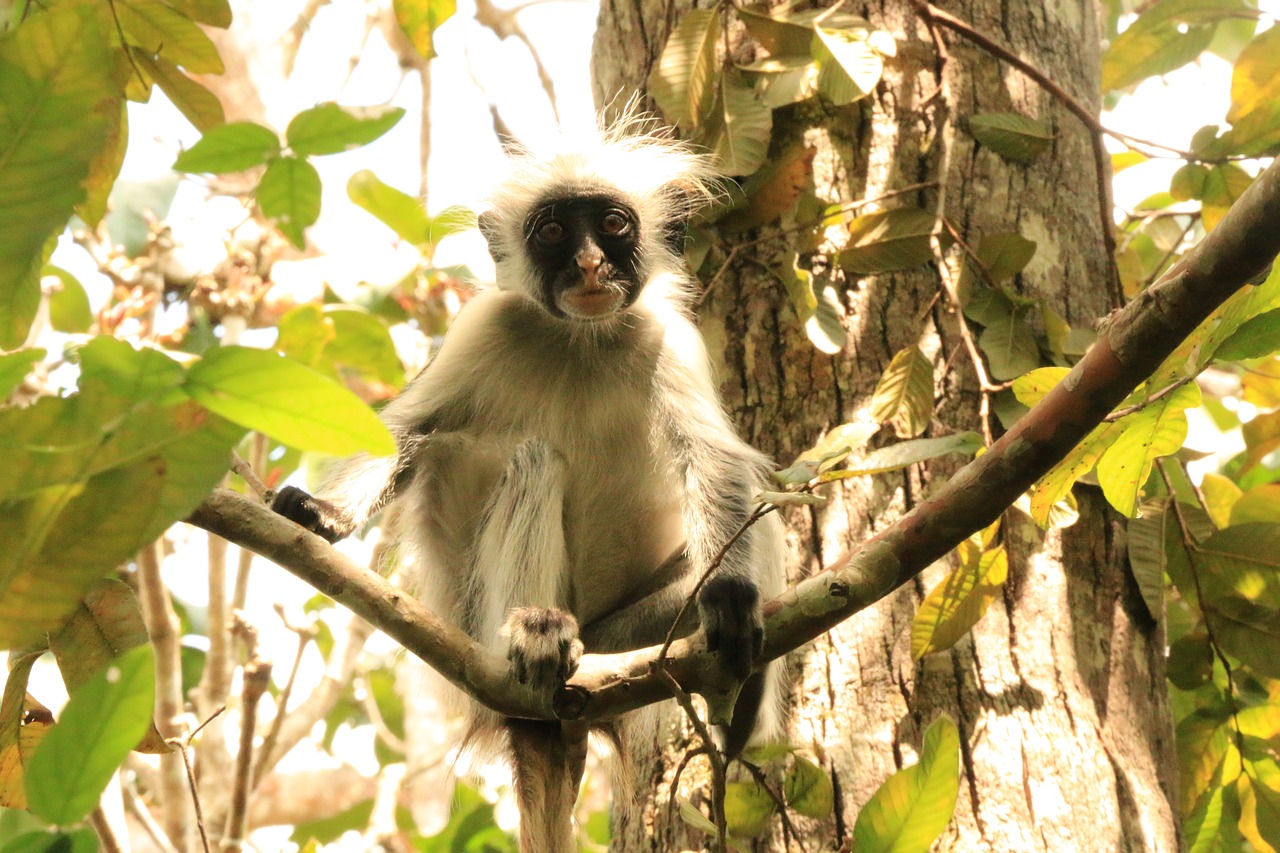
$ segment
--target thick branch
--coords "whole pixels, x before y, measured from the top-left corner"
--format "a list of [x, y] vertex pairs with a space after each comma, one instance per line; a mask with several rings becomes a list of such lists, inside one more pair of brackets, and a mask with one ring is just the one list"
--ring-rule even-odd
[[[1252, 185], [1213, 232], [1155, 284], [1112, 318], [1097, 343], [1069, 375], [985, 454], [958, 472], [944, 488], [834, 567], [798, 584], [766, 606], [766, 647], [759, 664], [786, 654], [880, 599], [990, 523], [1066, 454], [1162, 362], [1194, 327], [1280, 253], [1280, 163], [1273, 163]], [[348, 560], [322, 540], [255, 503], [227, 490], [218, 490], [198, 508], [189, 521], [266, 556], [371, 622], [484, 704], [506, 715], [541, 718], [601, 719], [671, 696], [654, 667], [659, 646], [621, 654], [584, 656], [579, 672], [552, 700], [534, 695], [509, 677], [506, 664], [379, 577]], [[673, 642], [667, 656], [666, 669], [686, 691], [706, 693], [722, 689], [723, 678], [697, 635]]]

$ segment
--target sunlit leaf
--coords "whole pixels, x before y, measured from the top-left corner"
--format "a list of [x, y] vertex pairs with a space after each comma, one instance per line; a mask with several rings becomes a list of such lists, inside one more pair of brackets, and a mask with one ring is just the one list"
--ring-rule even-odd
[[1194, 805], [1203, 795], [1220, 782], [1223, 763], [1231, 749], [1231, 737], [1222, 715], [1200, 710], [1178, 722], [1176, 729], [1176, 739], [1181, 797], [1184, 813], [1190, 812]]
[[678, 798], [680, 817], [685, 823], [713, 837], [717, 834], [716, 826], [695, 806], [688, 800], [684, 798]]
[[1187, 429], [1185, 410], [1200, 405], [1200, 390], [1193, 382], [1178, 389], [1118, 422], [1124, 424], [1124, 429], [1100, 458], [1097, 465], [1098, 480], [1108, 501], [1120, 512], [1127, 516], [1134, 515], [1140, 491], [1145, 484], [1155, 459], [1176, 452], [1185, 440]]
[[[716, 59], [716, 48], [720, 33], [720, 13], [714, 9], [690, 9], [681, 16], [649, 76], [648, 91], [668, 119], [686, 132], [700, 127], [716, 98], [718, 71]], [[752, 170], [728, 174], [749, 174]]]
[[709, 136], [708, 144], [721, 174], [729, 176], [741, 176], [753, 174], [766, 160], [772, 125], [772, 111], [760, 101], [754, 89], [737, 72], [719, 76], [719, 93], [712, 115], [706, 123], [706, 132]]
[[397, 124], [404, 114], [403, 108], [389, 106], [359, 107], [344, 106], [334, 103], [324, 103], [299, 113], [290, 121], [285, 135], [289, 146], [296, 155], [303, 156], [334, 154], [356, 149], [375, 141]]
[[[1201, 483], [1201, 490], [1204, 500], [1204, 507], [1214, 524], [1221, 529], [1231, 523], [1232, 509], [1242, 495], [1241, 489], [1230, 479], [1214, 472], [1206, 472]], [[1280, 521], [1280, 514], [1276, 520]]]
[[396, 19], [402, 31], [408, 38], [419, 55], [426, 59], [433, 59], [437, 54], [434, 48], [434, 36], [436, 29], [456, 13], [456, 0], [394, 0], [393, 5]]
[[264, 215], [272, 219], [281, 232], [299, 249], [305, 248], [304, 229], [318, 220], [321, 203], [321, 181], [317, 170], [305, 159], [287, 156], [274, 159], [269, 163], [255, 194]]
[[849, 241], [839, 255], [839, 263], [846, 271], [866, 275], [911, 269], [927, 263], [933, 256], [929, 238], [938, 220], [934, 214], [917, 208], [896, 208], [856, 217], [850, 225]]
[[1124, 430], [1124, 425], [1117, 422], [1100, 424], [1067, 455], [1036, 483], [1031, 490], [1032, 518], [1042, 527], [1047, 527], [1049, 516], [1054, 506], [1064, 497], [1079, 478], [1090, 471], [1119, 434]]
[[223, 173], [240, 171], [264, 164], [280, 153], [280, 142], [275, 132], [268, 128], [249, 122], [236, 122], [210, 128], [204, 132], [200, 140], [193, 146], [180, 154], [173, 165], [174, 170], [193, 173]]
[[1187, 163], [1178, 169], [1171, 178], [1170, 187], [1170, 194], [1175, 200], [1186, 201], [1201, 198], [1204, 192], [1205, 183], [1209, 173], [1209, 169], [1199, 163]]
[[145, 732], [150, 721], [154, 702], [154, 660], [150, 643], [125, 653], [72, 693], [55, 727], [45, 738], [28, 768], [26, 783], [29, 806], [36, 815], [53, 824], [66, 825], [83, 819], [94, 807], [113, 774]]
[[107, 126], [120, 115], [120, 90], [103, 70], [112, 66], [109, 39], [114, 38], [105, 4], [60, 4], [29, 19], [0, 37], [0, 235], [0, 349], [15, 349], [23, 343], [40, 301], [38, 273], [45, 258], [46, 242], [66, 224], [74, 206], [87, 197], [83, 182], [103, 145]]
[[115, 0], [113, 5], [121, 29], [127, 42], [194, 73], [205, 74], [221, 74], [224, 70], [223, 63], [214, 44], [195, 22], [181, 12], [160, 0]]
[[1233, 68], [1231, 90], [1231, 103], [1225, 119], [1234, 125], [1251, 112], [1258, 110], [1274, 111], [1274, 103], [1280, 99], [1280, 30], [1272, 26], [1254, 38], [1242, 51]]
[[[976, 432], [961, 432], [944, 437], [903, 441], [878, 449], [850, 467], [849, 471], [830, 473], [846, 475], [860, 475], [882, 473], [895, 470], [949, 453], [975, 454], [982, 446], [982, 438]], [[830, 479], [841, 479], [834, 476]]]
[[1233, 334], [1219, 345], [1213, 354], [1214, 360], [1227, 361], [1235, 361], [1265, 357], [1280, 351], [1280, 308], [1249, 319], [1239, 326]]
[[1214, 165], [1206, 178], [1202, 198], [1202, 221], [1206, 231], [1212, 231], [1235, 202], [1252, 183], [1253, 178], [1240, 167], [1232, 163]]
[[[42, 649], [19, 656], [10, 656], [0, 709], [0, 808], [27, 809], [25, 782], [26, 768], [39, 745], [52, 727], [52, 715], [29, 698], [27, 688], [31, 668], [44, 651]], [[33, 710], [41, 713], [32, 714]]]
[[1199, 801], [1183, 823], [1183, 832], [1188, 853], [1232, 853], [1240, 849], [1241, 840], [1238, 825], [1240, 818], [1240, 805], [1236, 786], [1232, 784], [1215, 787], [1201, 797]]
[[232, 13], [228, 0], [169, 0], [169, 4], [199, 23], [224, 29], [230, 26], [232, 19]]
[[127, 111], [123, 102], [109, 115], [97, 155], [91, 165], [85, 181], [86, 197], [75, 209], [77, 215], [92, 228], [97, 228], [106, 212], [107, 202], [123, 163], [128, 142], [128, 130]]
[[0, 355], [0, 400], [4, 399], [16, 389], [31, 371], [35, 364], [39, 363], [46, 355], [46, 350], [39, 348], [31, 348]]
[[811, 343], [821, 352], [832, 355], [843, 350], [847, 342], [847, 334], [843, 324], [844, 310], [835, 286], [825, 285], [817, 299], [817, 303], [813, 315], [805, 323], [806, 334]]
[[809, 56], [815, 26], [820, 25], [829, 30], [869, 30], [870, 24], [866, 19], [837, 8], [813, 8], [797, 9], [783, 5], [770, 10], [768, 14], [748, 8], [736, 9], [736, 15], [754, 40], [774, 57]]
[[759, 493], [752, 498], [754, 503], [767, 503], [782, 507], [791, 506], [811, 506], [824, 504], [828, 500], [823, 496], [806, 492], [783, 492], [766, 490]]
[[776, 809], [774, 802], [762, 785], [754, 781], [727, 782], [725, 793], [724, 812], [727, 831], [736, 837], [756, 837], [763, 833], [768, 827], [770, 819]]
[[883, 58], [868, 42], [866, 30], [837, 30], [819, 26], [814, 29], [811, 53], [819, 68], [817, 88], [826, 99], [836, 106], [846, 105], [866, 96], [873, 91], [883, 72]]
[[[1225, 508], [1229, 511], [1229, 525], [1236, 526], [1259, 523], [1280, 525], [1280, 484], [1268, 483], [1252, 487], [1247, 492], [1241, 493], [1237, 487], [1235, 492], [1236, 500]], [[1229, 479], [1227, 482], [1234, 486]], [[1206, 480], [1210, 475], [1206, 474]]]
[[189, 370], [186, 389], [194, 399], [218, 414], [298, 448], [345, 456], [363, 450], [380, 456], [395, 453], [395, 442], [374, 413], [349, 391], [317, 373], [275, 353], [244, 347], [221, 347], [210, 351]]
[[928, 593], [914, 617], [911, 635], [911, 654], [916, 658], [951, 648], [976, 625], [991, 604], [999, 597], [1008, 572], [1008, 558], [1002, 545], [986, 551], [967, 540], [958, 551], [960, 562], [946, 577]]
[[50, 265], [45, 265], [42, 275], [56, 277], [60, 282], [49, 298], [50, 323], [55, 330], [70, 333], [81, 333], [88, 332], [93, 322], [93, 316], [87, 295], [81, 283], [69, 271]]
[[1049, 148], [1055, 136], [1046, 125], [1036, 120], [1016, 113], [988, 113], [971, 116], [968, 120], [969, 129], [976, 140], [1007, 159], [1022, 163], [1030, 163]]
[[853, 832], [854, 844], [860, 853], [925, 853], [950, 822], [959, 789], [959, 735], [954, 723], [945, 716], [937, 719], [925, 733], [919, 763], [905, 768], [890, 776], [859, 813]]
[[[225, 113], [221, 103], [213, 92], [193, 79], [164, 57], [150, 57], [135, 51], [134, 60], [165, 94], [191, 124], [203, 133], [226, 123]], [[219, 171], [199, 169], [193, 171]]]
[[893, 358], [878, 382], [871, 403], [871, 416], [880, 423], [893, 422], [897, 436], [907, 438], [918, 436], [928, 428], [932, 417], [934, 398], [933, 366], [916, 345], [899, 351]]
[[1159, 621], [1164, 617], [1165, 525], [1173, 522], [1165, 518], [1165, 501], [1157, 499], [1142, 504], [1137, 517], [1130, 521], [1128, 528], [1128, 556], [1131, 570], [1145, 604], [1153, 619]]
[[831, 814], [834, 806], [834, 792], [831, 778], [822, 768], [800, 755], [795, 755], [784, 780], [783, 789], [785, 800], [789, 808], [804, 816], [816, 819], [824, 819]]
[[1102, 86], [1104, 91], [1125, 88], [1148, 77], [1167, 73], [1195, 59], [1209, 46], [1219, 21], [1252, 11], [1243, 0], [1162, 0], [1144, 8], [1142, 14], [1112, 41], [1103, 58]]

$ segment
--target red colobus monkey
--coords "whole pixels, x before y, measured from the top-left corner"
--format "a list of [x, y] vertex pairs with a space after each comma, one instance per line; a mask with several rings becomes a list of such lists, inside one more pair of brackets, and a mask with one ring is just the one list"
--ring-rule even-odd
[[[769, 462], [737, 436], [720, 402], [703, 343], [690, 318], [690, 281], [680, 255], [687, 217], [711, 193], [708, 163], [677, 143], [611, 132], [548, 159], [518, 156], [479, 222], [496, 265], [496, 285], [467, 302], [430, 365], [382, 413], [400, 449], [394, 458], [354, 457], [338, 467], [315, 497], [290, 486], [279, 493], [274, 509], [331, 541], [345, 537], [391, 500], [402, 501], [401, 534], [415, 546], [423, 603], [511, 661], [515, 678], [551, 691], [573, 675], [583, 652], [623, 651], [661, 643], [700, 575], [751, 512], [753, 497], [762, 489]], [[728, 673], [748, 679], [723, 744], [731, 754], [776, 726], [777, 666], [751, 676], [751, 664], [763, 641], [761, 603], [783, 589], [781, 528], [772, 514], [746, 530], [699, 593], [695, 612], [708, 644]], [[575, 850], [571, 816], [585, 752], [586, 731], [567, 723], [510, 720], [472, 704], [473, 731], [507, 734], [521, 812], [521, 847], [527, 853], [568, 853]], [[619, 719], [614, 734], [626, 748], [628, 728], [643, 724], [644, 711]]]

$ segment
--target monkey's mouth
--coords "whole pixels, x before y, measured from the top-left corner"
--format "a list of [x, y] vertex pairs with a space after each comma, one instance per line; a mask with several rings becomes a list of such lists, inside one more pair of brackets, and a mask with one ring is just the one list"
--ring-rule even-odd
[[620, 288], [599, 284], [589, 284], [585, 283], [567, 288], [559, 293], [556, 301], [561, 310], [567, 315], [578, 319], [597, 320], [611, 316], [621, 308], [625, 298], [625, 292]]

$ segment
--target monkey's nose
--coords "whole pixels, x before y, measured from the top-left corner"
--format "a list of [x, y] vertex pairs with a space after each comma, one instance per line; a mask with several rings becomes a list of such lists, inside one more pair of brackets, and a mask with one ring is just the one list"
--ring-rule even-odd
[[576, 255], [575, 259], [578, 266], [586, 275], [593, 276], [604, 262], [603, 254], [599, 248], [596, 247], [582, 248]]

